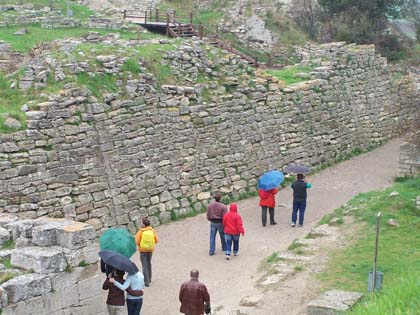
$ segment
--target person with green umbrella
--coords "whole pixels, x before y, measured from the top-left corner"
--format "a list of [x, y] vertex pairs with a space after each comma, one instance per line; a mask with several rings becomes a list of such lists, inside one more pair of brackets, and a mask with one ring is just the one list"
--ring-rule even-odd
[[136, 245], [134, 237], [132, 236], [126, 228], [110, 228], [102, 234], [103, 235], [99, 238], [100, 248], [102, 250], [110, 250], [118, 253], [128, 258], [130, 258], [136, 251]]

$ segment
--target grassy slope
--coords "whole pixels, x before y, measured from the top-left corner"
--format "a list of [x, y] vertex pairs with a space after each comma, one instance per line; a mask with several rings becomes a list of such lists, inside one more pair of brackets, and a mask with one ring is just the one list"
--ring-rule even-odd
[[[420, 178], [397, 183], [392, 187], [382, 191], [360, 194], [343, 207], [336, 210], [336, 215], [340, 218], [345, 210], [350, 210], [351, 214], [355, 216], [358, 227], [352, 226], [346, 227], [354, 230], [352, 242], [350, 246], [333, 254], [326, 272], [320, 277], [324, 284], [324, 289], [337, 288], [347, 290], [354, 290], [367, 293], [367, 276], [372, 269], [375, 238], [375, 215], [380, 210], [383, 215], [381, 221], [378, 258], [378, 270], [384, 272], [383, 293], [374, 300], [367, 299], [365, 304], [358, 307], [349, 314], [356, 315], [374, 315], [418, 314], [413, 312], [420, 305], [418, 297], [414, 298], [420, 287], [419, 279], [420, 257], [419, 245], [420, 241], [420, 235], [418, 231], [420, 227], [420, 220], [419, 211], [415, 205], [415, 199], [420, 193]], [[393, 227], [385, 223], [390, 219], [395, 219], [401, 227]], [[400, 195], [392, 197], [388, 196], [395, 190]]]
[[[134, 76], [140, 73], [140, 68], [138, 64], [138, 59], [143, 58], [148, 72], [154, 73], [159, 85], [173, 81], [169, 66], [161, 64], [162, 56], [162, 52], [175, 49], [175, 44], [179, 41], [175, 41], [168, 44], [148, 44], [133, 48], [122, 50], [118, 47], [101, 44], [82, 43], [73, 51], [71, 56], [65, 58], [87, 61], [91, 67], [90, 72], [95, 73], [98, 65], [95, 60], [95, 56], [101, 54], [114, 54], [124, 56], [128, 58], [122, 68], [122, 72], [121, 79], [125, 80], [129, 72]], [[26, 128], [25, 113], [20, 110], [22, 105], [31, 100], [38, 100], [42, 99], [42, 94], [54, 93], [63, 88], [64, 83], [73, 82], [88, 87], [91, 91], [93, 95], [101, 99], [104, 92], [117, 92], [116, 80], [118, 79], [116, 76], [104, 74], [89, 75], [86, 73], [81, 73], [77, 75], [67, 74], [67, 79], [63, 82], [56, 82], [51, 78], [48, 82], [48, 87], [37, 90], [31, 89], [24, 91], [10, 88], [12, 82], [3, 75], [0, 74], [0, 114], [6, 113], [22, 122], [22, 129]], [[4, 117], [0, 117], [0, 133], [7, 133], [13, 131], [3, 127]], [[60, 60], [65, 57], [61, 50], [53, 51], [52, 55], [58, 56]]]
[[120, 33], [122, 39], [135, 39], [139, 38], [144, 39], [161, 37], [162, 36], [149, 33], [142, 33], [126, 31], [117, 31], [98, 29], [77, 28], [53, 29], [44, 29], [36, 25], [28, 26], [28, 33], [24, 35], [14, 35], [12, 34], [23, 27], [17, 26], [4, 28], [0, 28], [0, 39], [10, 43], [13, 49], [23, 53], [27, 52], [37, 44], [41, 42], [50, 42], [57, 39], [74, 38], [79, 38], [91, 31], [97, 32], [103, 35], [111, 33]]
[[[27, 4], [33, 4], [35, 9], [41, 9], [45, 7], [50, 7], [51, 1], [52, 1], [52, 7], [54, 11], [60, 11], [65, 17], [67, 14], [67, 0], [15, 0], [16, 1], [10, 0], [2, 0], [0, 4], [14, 4], [18, 3]], [[73, 13], [73, 17], [83, 21], [87, 20], [89, 16], [95, 14], [92, 10], [85, 6], [78, 4], [73, 1], [69, 1], [69, 8]]]

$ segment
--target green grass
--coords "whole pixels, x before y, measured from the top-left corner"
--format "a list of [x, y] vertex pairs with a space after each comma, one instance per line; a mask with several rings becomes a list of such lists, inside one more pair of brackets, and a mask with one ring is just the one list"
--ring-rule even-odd
[[93, 95], [100, 99], [102, 99], [103, 92], [117, 92], [118, 88], [115, 83], [116, 83], [116, 77], [111, 74], [102, 74], [104, 75], [98, 74], [90, 75], [86, 73], [81, 73], [77, 75], [76, 81], [79, 85], [83, 85], [87, 87], [91, 91]]
[[5, 258], [1, 260], [0, 259], [0, 263], [4, 265], [6, 269], [11, 269], [12, 267], [10, 260], [10, 258]]
[[382, 293], [371, 299], [366, 299], [363, 303], [358, 305], [351, 311], [346, 314], [351, 315], [418, 315], [420, 307], [420, 295], [418, 294], [420, 290], [420, 273], [414, 270], [410, 277], [403, 277], [396, 281], [395, 285], [389, 288], [384, 289]]
[[312, 67], [293, 66], [295, 67], [286, 67], [280, 70], [276, 70], [270, 69], [266, 71], [268, 74], [273, 76], [283, 81], [288, 85], [301, 82], [307, 81], [308, 79], [301, 78], [296, 76], [298, 73], [308, 73], [312, 71]]
[[[26, 117], [25, 113], [20, 110], [20, 107], [26, 102], [30, 100], [30, 92], [28, 94], [17, 89], [10, 89], [11, 82], [7, 79], [0, 73], [0, 114], [8, 113], [10, 117], [12, 117], [18, 120], [22, 123], [22, 129], [26, 129]], [[5, 118], [0, 117], [0, 133], [7, 133], [15, 131], [8, 128], [3, 125]]]
[[[54, 11], [59, 11], [65, 16], [67, 16], [67, 0], [20, 0], [16, 1], [8, 0], [2, 0], [0, 4], [14, 4], [18, 3], [27, 4], [33, 4], [36, 11], [45, 7], [50, 7], [51, 1], [52, 1], [52, 7]], [[72, 17], [80, 20], [84, 21], [88, 19], [90, 15], [94, 15], [94, 11], [86, 6], [78, 4], [74, 1], [69, 1], [69, 8], [74, 13]]]
[[[324, 288], [351, 290], [367, 293], [367, 281], [368, 273], [372, 270], [375, 239], [375, 229], [376, 215], [378, 211], [382, 212], [379, 241], [378, 260], [378, 271], [384, 272], [384, 295], [374, 301], [367, 301], [364, 307], [375, 309], [374, 304], [382, 303], [389, 308], [381, 312], [364, 313], [362, 312], [350, 314], [412, 314], [398, 311], [398, 305], [406, 305], [408, 311], [411, 304], [410, 293], [400, 286], [401, 279], [419, 279], [412, 276], [420, 267], [420, 254], [418, 250], [420, 239], [418, 231], [420, 224], [419, 210], [415, 207], [415, 199], [420, 193], [420, 178], [414, 179], [402, 179], [392, 187], [384, 190], [360, 194], [341, 208], [337, 209], [339, 217], [346, 208], [355, 218], [355, 225], [347, 227], [353, 231], [351, 237], [352, 243], [347, 247], [332, 254], [325, 273], [320, 276]], [[395, 219], [401, 227], [392, 227], [385, 223], [390, 219]], [[392, 301], [390, 292], [395, 289], [401, 291], [398, 296], [392, 297], [400, 302]], [[389, 194], [394, 191], [399, 192], [399, 196], [389, 197]], [[419, 284], [414, 282], [417, 289]]]
[[296, 238], [292, 243], [291, 246], [290, 244], [287, 250], [291, 251], [295, 251], [302, 248], [303, 247], [305, 247], [305, 245], [301, 243], [300, 244]]
[[120, 33], [122, 39], [135, 39], [139, 38], [144, 39], [162, 37], [159, 35], [126, 31], [121, 31], [121, 32], [109, 30], [81, 28], [68, 28], [44, 29], [37, 25], [28, 26], [28, 33], [23, 35], [12, 35], [17, 31], [22, 28], [22, 26], [2, 27], [0, 29], [0, 40], [10, 43], [13, 50], [24, 53], [30, 51], [33, 47], [42, 42], [51, 42], [57, 39], [75, 38], [79, 38], [85, 35], [89, 32], [94, 31], [102, 35], [113, 33]]
[[9, 240], [5, 242], [0, 246], [0, 250], [4, 250], [13, 249], [15, 246], [15, 244], [13, 240]]
[[130, 73], [136, 74], [140, 73], [140, 67], [137, 61], [131, 58], [130, 58], [126, 60], [122, 66], [121, 69], [123, 71], [132, 72]]

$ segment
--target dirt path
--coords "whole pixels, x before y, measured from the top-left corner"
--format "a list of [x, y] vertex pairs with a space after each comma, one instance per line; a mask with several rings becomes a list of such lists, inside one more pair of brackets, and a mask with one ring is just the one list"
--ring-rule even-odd
[[[373, 151], [339, 164], [310, 177], [313, 187], [309, 192], [304, 228], [290, 228], [290, 221], [292, 197], [290, 188], [286, 188], [277, 195], [277, 204], [286, 205], [276, 207], [277, 226], [262, 227], [257, 197], [238, 202], [239, 212], [243, 218], [246, 231], [245, 237], [241, 237], [240, 246], [240, 255], [227, 262], [220, 248], [220, 239], [217, 243], [216, 255], [208, 256], [209, 225], [204, 214], [157, 228], [160, 240], [153, 257], [153, 281], [150, 287], [146, 289], [142, 313], [148, 315], [164, 315], [179, 314], [178, 292], [181, 283], [189, 278], [189, 271], [193, 268], [200, 269], [200, 278], [207, 286], [210, 292], [213, 307], [223, 308], [216, 314], [245, 314], [237, 312], [240, 300], [246, 296], [254, 296], [261, 293], [254, 285], [260, 276], [257, 269], [262, 260], [276, 251], [285, 251], [292, 241], [307, 234], [325, 214], [331, 212], [359, 193], [381, 188], [391, 184], [396, 174], [400, 139], [391, 142]], [[249, 309], [246, 314], [259, 315], [265, 314], [288, 315], [299, 314], [302, 310], [302, 300], [311, 293], [311, 283], [301, 276], [298, 280], [294, 279], [289, 280], [277, 291], [264, 293], [264, 304], [256, 309]], [[138, 253], [132, 259], [140, 266]]]

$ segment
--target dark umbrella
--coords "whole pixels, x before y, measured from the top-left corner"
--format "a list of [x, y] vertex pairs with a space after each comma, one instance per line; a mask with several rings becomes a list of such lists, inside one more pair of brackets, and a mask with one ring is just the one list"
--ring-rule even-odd
[[138, 269], [136, 265], [128, 258], [118, 253], [108, 250], [104, 250], [99, 252], [99, 255], [103, 262], [107, 265], [114, 267], [114, 268], [119, 270], [128, 272], [128, 274], [134, 274], [138, 272]]
[[299, 165], [291, 165], [287, 167], [286, 167], [285, 171], [289, 173], [300, 174], [307, 174], [311, 172], [311, 169], [305, 166]]

